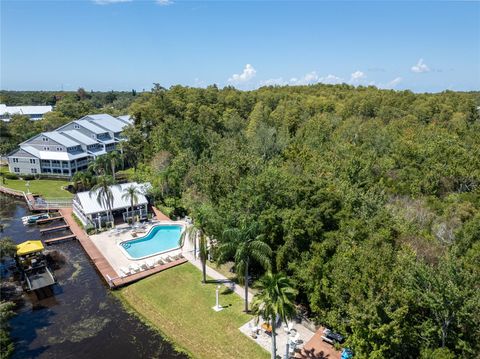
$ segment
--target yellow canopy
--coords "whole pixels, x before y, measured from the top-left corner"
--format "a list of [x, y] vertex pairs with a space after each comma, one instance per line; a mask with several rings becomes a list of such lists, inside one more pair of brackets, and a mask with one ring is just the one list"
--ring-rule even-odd
[[17, 245], [17, 255], [21, 256], [24, 255], [36, 252], [40, 252], [45, 248], [40, 240], [30, 240], [24, 242]]

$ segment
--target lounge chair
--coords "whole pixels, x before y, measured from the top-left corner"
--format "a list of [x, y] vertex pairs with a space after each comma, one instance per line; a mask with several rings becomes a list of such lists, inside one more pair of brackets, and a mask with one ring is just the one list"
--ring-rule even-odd
[[165, 263], [162, 258], [159, 258], [157, 261], [158, 264], [161, 265], [165, 264]]
[[147, 259], [149, 260], [145, 260], [147, 261], [145, 262], [148, 267], [150, 268], [154, 268], [155, 264], [154, 260], [152, 259]]
[[133, 272], [136, 272], [140, 271], [140, 267], [135, 263], [133, 263], [129, 265], [129, 269]]
[[170, 256], [166, 256], [168, 257], [164, 258], [165, 261], [169, 263], [172, 262], [172, 258]]
[[121, 276], [127, 276], [131, 274], [131, 270], [128, 268], [124, 267], [120, 267], [120, 271], [124, 274]]
[[141, 263], [140, 267], [142, 268], [140, 269], [148, 269], [148, 266], [146, 262], [142, 262], [144, 263]]

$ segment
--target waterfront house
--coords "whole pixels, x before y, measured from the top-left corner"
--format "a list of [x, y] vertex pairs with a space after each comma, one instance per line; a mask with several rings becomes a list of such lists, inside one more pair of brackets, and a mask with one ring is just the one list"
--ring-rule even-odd
[[123, 140], [122, 130], [133, 122], [129, 116], [114, 117], [108, 114], [86, 115], [78, 120], [72, 121], [51, 132], [44, 132], [33, 137], [20, 144], [18, 149], [8, 155], [9, 172], [21, 175], [30, 174], [71, 178], [75, 172], [85, 170], [88, 166], [88, 162], [100, 155], [113, 151], [118, 143]]

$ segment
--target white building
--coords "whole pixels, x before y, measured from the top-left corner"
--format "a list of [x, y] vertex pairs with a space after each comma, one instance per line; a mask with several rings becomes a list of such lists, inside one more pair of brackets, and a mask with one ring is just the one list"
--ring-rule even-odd
[[122, 140], [122, 130], [133, 122], [129, 116], [116, 117], [106, 114], [86, 115], [80, 119], [67, 123], [54, 131], [41, 133], [20, 144], [18, 149], [8, 155], [9, 172], [21, 175], [34, 174], [65, 177], [69, 178], [77, 171], [85, 170], [88, 166], [89, 161], [116, 148], [116, 144]]
[[52, 106], [8, 106], [4, 104], [0, 104], [0, 120], [7, 122], [9, 122], [12, 116], [16, 114], [28, 116], [32, 120], [41, 120], [45, 113], [52, 111]]
[[[110, 186], [113, 197], [113, 202], [111, 208], [114, 218], [119, 218], [125, 221], [133, 216], [135, 218], [143, 219], [147, 217], [148, 205], [148, 201], [144, 195], [151, 186], [149, 183], [139, 184], [135, 182], [130, 183], [119, 184]], [[113, 220], [108, 214], [108, 209], [103, 202], [99, 203], [98, 198], [98, 190], [93, 192], [87, 191], [78, 193], [74, 196], [73, 203], [73, 211], [75, 214], [85, 226], [90, 225], [97, 227], [106, 225], [104, 224]], [[129, 198], [123, 198], [125, 189], [131, 185], [135, 186], [141, 193], [137, 195], [138, 200], [132, 213], [131, 202]]]

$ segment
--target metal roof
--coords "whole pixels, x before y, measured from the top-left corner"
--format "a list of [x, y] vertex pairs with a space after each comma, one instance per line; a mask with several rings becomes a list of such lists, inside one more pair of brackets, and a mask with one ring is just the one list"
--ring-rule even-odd
[[[113, 201], [112, 210], [130, 208], [131, 204], [129, 198], [122, 198], [125, 189], [131, 185], [133, 185], [138, 188], [141, 193], [145, 193], [150, 184], [139, 184], [135, 182], [125, 183], [110, 186], [113, 196]], [[108, 210], [103, 204], [99, 204], [97, 198], [98, 190], [93, 192], [87, 191], [77, 193], [75, 198], [82, 208], [83, 212], [87, 215], [105, 212]], [[137, 205], [147, 204], [148, 202], [144, 194], [139, 194]]]
[[31, 146], [25, 145], [21, 147], [22, 149], [43, 160], [59, 160], [70, 161], [75, 159], [82, 158], [89, 156], [87, 152], [81, 152], [76, 154], [72, 154], [65, 151], [42, 151], [35, 148]]
[[127, 126], [128, 125], [121, 120], [120, 120], [110, 115], [106, 114], [100, 114], [96, 115], [88, 115], [84, 117], [89, 118], [90, 118], [95, 125], [105, 128], [107, 130], [114, 132], [121, 132], [125, 126]]
[[0, 104], [0, 114], [3, 114], [7, 113], [11, 115], [18, 114], [28, 115], [32, 115], [36, 114], [37, 115], [41, 114], [42, 115], [48, 112], [52, 111], [52, 106], [8, 106], [4, 104]]
[[72, 122], [76, 123], [90, 131], [96, 134], [101, 134], [106, 133], [109, 131], [96, 125], [92, 122], [85, 119], [80, 119]]
[[76, 141], [66, 136], [65, 136], [60, 132], [45, 132], [41, 134], [41, 135], [45, 136], [64, 146], [69, 147], [73, 147], [78, 146], [81, 144]]
[[77, 130], [69, 130], [67, 131], [61, 131], [61, 133], [83, 144], [88, 145], [96, 144], [99, 142]]

